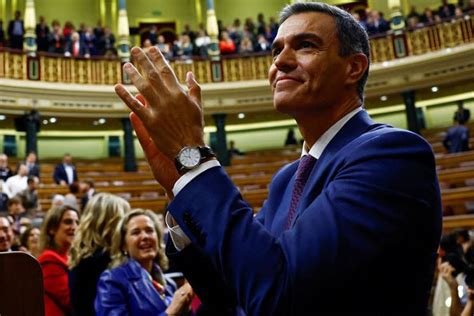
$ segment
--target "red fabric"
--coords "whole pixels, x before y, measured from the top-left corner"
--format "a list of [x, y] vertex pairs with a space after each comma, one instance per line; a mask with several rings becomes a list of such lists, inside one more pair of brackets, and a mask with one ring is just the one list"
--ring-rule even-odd
[[67, 254], [60, 254], [52, 250], [46, 250], [39, 256], [38, 260], [42, 267], [44, 283], [44, 288], [45, 294], [44, 298], [45, 302], [45, 315], [50, 316], [64, 316], [71, 310], [70, 301], [70, 296], [68, 284], [68, 275]]
[[234, 53], [236, 50], [235, 45], [233, 41], [220, 41], [219, 45], [221, 53]]

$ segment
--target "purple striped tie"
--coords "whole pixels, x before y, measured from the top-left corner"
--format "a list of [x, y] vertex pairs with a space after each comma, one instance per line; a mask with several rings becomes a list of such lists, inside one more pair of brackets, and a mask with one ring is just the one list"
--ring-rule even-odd
[[303, 192], [304, 187], [306, 183], [316, 161], [316, 159], [310, 155], [304, 155], [300, 160], [296, 173], [296, 177], [293, 190], [287, 221], [285, 229], [289, 229], [293, 220], [295, 216], [298, 203]]

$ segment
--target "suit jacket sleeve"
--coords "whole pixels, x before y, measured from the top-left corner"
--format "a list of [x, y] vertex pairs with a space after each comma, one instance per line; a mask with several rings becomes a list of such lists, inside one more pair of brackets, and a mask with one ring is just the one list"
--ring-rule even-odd
[[127, 298], [126, 289], [122, 283], [116, 280], [110, 270], [106, 270], [108, 271], [103, 272], [101, 276], [97, 285], [97, 293], [94, 305], [97, 316], [105, 316], [109, 315], [118, 316], [128, 316], [129, 314], [128, 308], [126, 304]]
[[[302, 212], [294, 227], [277, 236], [272, 235], [259, 220], [254, 220], [252, 212], [222, 168], [213, 168], [198, 176], [179, 193], [169, 206], [169, 210], [187, 235], [210, 259], [218, 275], [236, 294], [237, 300], [248, 315], [292, 315], [297, 310], [315, 303], [310, 300], [336, 284], [344, 284], [344, 277], [360, 271], [389, 246], [406, 242], [403, 232], [411, 231], [414, 225], [406, 225], [422, 218], [434, 220], [434, 209], [439, 209], [439, 189], [437, 185], [433, 154], [429, 145], [417, 136], [403, 132], [393, 132], [366, 137], [354, 146], [346, 146], [340, 163], [333, 177]], [[438, 228], [431, 224], [421, 228], [420, 234], [431, 234]], [[271, 187], [269, 201], [273, 199]]]
[[235, 299], [235, 295], [219, 276], [210, 259], [203, 252], [200, 248], [192, 244], [181, 251], [176, 251], [170, 237], [167, 243], [166, 253], [179, 267], [183, 273], [202, 303], [205, 314], [209, 316], [213, 315], [218, 316], [231, 315], [235, 315], [235, 311], [237, 304]]
[[68, 284], [68, 279], [67, 268], [62, 265], [58, 261], [57, 263], [52, 260], [47, 261], [49, 262], [42, 263], [43, 279], [44, 285], [44, 289], [47, 294], [56, 304], [60, 306], [62, 310], [70, 310], [70, 294]]

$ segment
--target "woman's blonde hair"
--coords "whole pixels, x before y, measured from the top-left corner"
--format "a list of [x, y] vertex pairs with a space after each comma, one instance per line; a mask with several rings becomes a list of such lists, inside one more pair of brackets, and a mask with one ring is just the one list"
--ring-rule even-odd
[[72, 211], [76, 212], [79, 218], [79, 213], [76, 209], [69, 205], [61, 205], [63, 206], [54, 207], [49, 210], [48, 211], [44, 220], [41, 227], [40, 234], [40, 238], [39, 253], [42, 253], [45, 249], [58, 250], [60, 245], [56, 245], [54, 239], [54, 234], [51, 233], [51, 231], [56, 231], [59, 227], [62, 219], [66, 211]]
[[155, 262], [157, 262], [162, 269], [165, 270], [168, 268], [168, 260], [165, 254], [165, 246], [163, 240], [163, 232], [160, 227], [159, 221], [157, 217], [153, 212], [149, 210], [139, 209], [135, 209], [125, 215], [117, 229], [114, 234], [112, 243], [111, 252], [111, 256], [112, 260], [109, 267], [112, 268], [116, 267], [128, 261], [128, 257], [123, 250], [125, 242], [125, 236], [127, 232], [127, 226], [131, 219], [137, 216], [144, 215], [151, 219], [152, 222], [157, 235], [157, 255], [155, 258]]
[[122, 198], [109, 193], [99, 193], [91, 198], [85, 208], [73, 242], [70, 251], [69, 267], [72, 269], [83, 259], [94, 254], [99, 249], [110, 252], [111, 245], [114, 232], [125, 213], [130, 211], [130, 206], [128, 202]]

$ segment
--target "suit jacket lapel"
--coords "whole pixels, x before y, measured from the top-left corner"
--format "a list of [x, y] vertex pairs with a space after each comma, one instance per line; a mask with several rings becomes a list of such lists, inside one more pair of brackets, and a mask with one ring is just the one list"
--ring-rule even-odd
[[297, 212], [295, 218], [292, 223], [292, 227], [301, 214], [313, 200], [315, 196], [319, 195], [321, 192], [323, 184], [328, 172], [327, 165], [332, 161], [339, 150], [347, 144], [368, 130], [374, 123], [371, 119], [366, 111], [362, 110], [349, 120], [339, 131], [329, 143], [316, 163], [305, 186], [300, 202], [297, 208]]
[[149, 277], [144, 269], [140, 265], [136, 260], [130, 259], [128, 263], [129, 276], [128, 279], [130, 283], [136, 289], [136, 293], [142, 297], [143, 299], [147, 301], [149, 306], [154, 308], [158, 314], [160, 310], [166, 309], [166, 306], [151, 282], [152, 281], [148, 281]]

